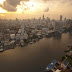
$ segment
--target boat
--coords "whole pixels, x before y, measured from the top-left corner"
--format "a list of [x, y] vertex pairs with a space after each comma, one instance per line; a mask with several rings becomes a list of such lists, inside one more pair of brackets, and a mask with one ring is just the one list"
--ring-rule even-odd
[[0, 46], [0, 52], [3, 52], [4, 51], [3, 46]]
[[72, 43], [67, 45], [69, 46], [67, 47], [72, 47]]
[[55, 65], [57, 61], [55, 59], [46, 67], [45, 72], [46, 72], [50, 71]]
[[33, 42], [30, 42], [30, 44], [33, 44]]
[[69, 52], [70, 49], [68, 49], [63, 52]]
[[68, 48], [68, 49], [63, 52], [68, 52], [72, 50], [72, 48]]
[[1, 48], [0, 47], [0, 52], [3, 52], [5, 50]]

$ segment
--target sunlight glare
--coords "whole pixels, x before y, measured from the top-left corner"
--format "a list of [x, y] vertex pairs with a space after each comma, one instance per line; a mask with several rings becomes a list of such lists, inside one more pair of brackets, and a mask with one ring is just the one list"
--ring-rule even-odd
[[3, 9], [0, 7], [0, 13], [6, 13], [7, 11]]
[[2, 6], [5, 0], [0, 0], [0, 4], [2, 4]]
[[30, 11], [28, 12], [32, 11], [35, 11], [37, 7], [37, 3], [31, 1], [27, 2], [21, 1], [19, 6], [18, 4], [17, 7], [17, 12]]

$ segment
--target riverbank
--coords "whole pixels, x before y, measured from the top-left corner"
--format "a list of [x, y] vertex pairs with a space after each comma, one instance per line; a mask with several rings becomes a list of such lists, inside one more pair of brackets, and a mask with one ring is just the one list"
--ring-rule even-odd
[[62, 57], [61, 61], [58, 61], [54, 59], [46, 68], [45, 72], [72, 72], [72, 46], [71, 45], [69, 46], [68, 44], [68, 47], [71, 47], [69, 48], [66, 50], [65, 49], [66, 55]]
[[[21, 40], [12, 40], [8, 42], [1, 43], [0, 46], [0, 50], [1, 48], [0, 52], [2, 52], [9, 49], [13, 49], [18, 46], [19, 46], [23, 47], [29, 45], [27, 44], [32, 44], [39, 41], [40, 40], [44, 38], [49, 38], [53, 37], [59, 39], [61, 39], [62, 35], [62, 34], [54, 36], [56, 35], [52, 34], [51, 36], [41, 36], [34, 38], [29, 39], [25, 40], [27, 39]], [[64, 33], [63, 32], [63, 34], [64, 34]]]

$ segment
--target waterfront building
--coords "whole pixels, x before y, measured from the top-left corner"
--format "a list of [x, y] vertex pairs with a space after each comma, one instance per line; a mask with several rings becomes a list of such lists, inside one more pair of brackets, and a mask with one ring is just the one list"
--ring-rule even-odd
[[49, 28], [42, 28], [42, 34], [44, 35], [48, 34]]
[[24, 35], [24, 39], [28, 39], [28, 35], [25, 31]]
[[13, 39], [15, 39], [15, 34], [10, 34], [10, 38]]
[[56, 22], [55, 24], [54, 31], [57, 31], [61, 33], [63, 32], [63, 24], [62, 26], [61, 22]]
[[66, 69], [69, 63], [69, 62], [66, 58], [61, 65], [62, 68], [65, 69]]
[[16, 40], [20, 40], [21, 35], [20, 34], [16, 34]]

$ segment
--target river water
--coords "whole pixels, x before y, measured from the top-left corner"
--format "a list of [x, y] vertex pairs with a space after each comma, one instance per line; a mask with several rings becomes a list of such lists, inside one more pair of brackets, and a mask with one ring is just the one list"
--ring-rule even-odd
[[30, 44], [26, 46], [21, 48], [22, 47], [17, 47], [14, 49], [8, 50], [1, 53], [0, 54], [0, 72], [44, 72], [45, 69], [48, 64], [54, 59], [60, 60], [62, 56], [63, 56], [65, 55], [64, 50], [67, 49], [67, 44], [71, 43], [72, 41], [72, 35], [68, 33], [63, 33], [61, 37], [59, 38], [54, 37], [48, 38], [44, 38], [36, 42], [37, 43]]

